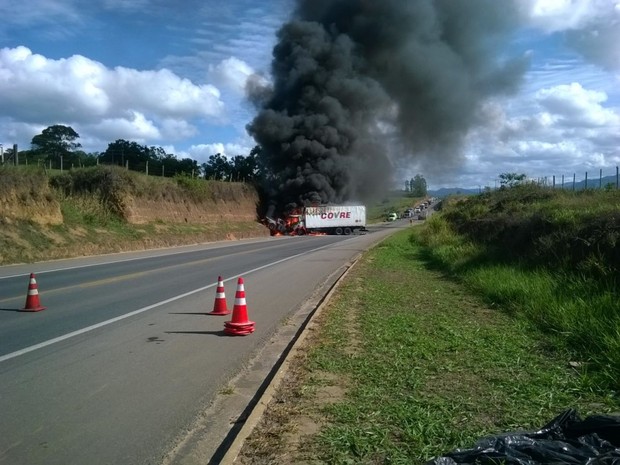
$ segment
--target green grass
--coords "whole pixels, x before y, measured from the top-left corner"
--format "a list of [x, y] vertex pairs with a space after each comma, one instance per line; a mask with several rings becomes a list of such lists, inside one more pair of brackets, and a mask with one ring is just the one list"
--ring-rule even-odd
[[[356, 463], [386, 463], [403, 464], [420, 463], [459, 447], [470, 447], [483, 436], [512, 431], [537, 429], [567, 408], [576, 408], [582, 416], [618, 410], [618, 401], [610, 391], [595, 388], [590, 378], [574, 370], [574, 354], [565, 347], [555, 345], [556, 335], [533, 330], [531, 321], [516, 311], [506, 312], [505, 308], [522, 306], [519, 295], [526, 292], [531, 298], [541, 291], [546, 299], [555, 283], [549, 276], [532, 276], [520, 291], [506, 286], [496, 293], [502, 300], [493, 303], [489, 296], [478, 298], [469, 289], [440, 270], [429, 269], [428, 249], [411, 239], [411, 232], [402, 232], [390, 238], [366, 255], [338, 291], [326, 315], [319, 342], [311, 349], [307, 367], [309, 374], [301, 391], [315, 391], [327, 372], [337, 375], [333, 379], [347, 380], [348, 392], [342, 401], [322, 406], [327, 422], [320, 434], [302, 450], [303, 459], [335, 464]], [[506, 280], [512, 283], [524, 281], [525, 273], [509, 277], [493, 268], [486, 277], [476, 276], [481, 283], [486, 279], [496, 285]]]
[[[428, 266], [446, 273], [465, 285], [489, 304], [525, 321], [536, 329], [554, 340], [554, 344], [571, 351], [589, 380], [593, 385], [616, 392], [620, 391], [620, 334], [620, 302], [618, 298], [618, 269], [612, 258], [605, 258], [616, 252], [607, 250], [609, 240], [604, 236], [588, 255], [579, 254], [580, 265], [570, 266], [571, 260], [566, 257], [555, 264], [545, 266], [525, 253], [518, 259], [498, 255], [497, 249], [492, 242], [474, 241], [470, 236], [460, 235], [454, 232], [444, 217], [437, 216], [428, 220], [426, 229], [419, 230], [411, 237], [412, 245], [423, 244]], [[563, 244], [557, 245], [544, 245], [547, 252], [563, 248]], [[566, 207], [565, 218], [572, 210]], [[584, 228], [575, 225], [575, 231]]]
[[369, 205], [367, 209], [367, 220], [369, 224], [385, 221], [388, 214], [394, 212], [401, 214], [407, 209], [421, 202], [424, 198], [411, 197], [407, 196], [403, 191], [402, 195], [394, 195], [386, 197], [381, 201], [375, 204]]

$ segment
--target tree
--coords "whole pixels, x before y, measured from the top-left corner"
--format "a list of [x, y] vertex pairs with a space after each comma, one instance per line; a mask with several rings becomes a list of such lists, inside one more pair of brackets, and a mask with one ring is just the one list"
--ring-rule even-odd
[[233, 158], [232, 163], [232, 171], [231, 175], [233, 180], [238, 181], [251, 182], [255, 179], [257, 172], [257, 166], [256, 157], [251, 155], [248, 156], [238, 155]]
[[514, 187], [523, 183], [526, 178], [526, 174], [508, 173], [503, 173], [499, 175], [501, 187]]
[[62, 160], [67, 163], [79, 161], [80, 159], [72, 160], [71, 156], [71, 152], [81, 147], [80, 143], [74, 142], [79, 138], [79, 134], [70, 127], [62, 125], [53, 125], [43, 130], [42, 133], [34, 136], [31, 141], [31, 146], [35, 160], [53, 161], [54, 162]]
[[425, 197], [427, 194], [427, 184], [426, 180], [422, 176], [418, 174], [412, 179], [411, 179], [409, 184], [410, 188], [411, 196], [416, 197]]
[[140, 145], [133, 141], [128, 141], [123, 139], [119, 139], [114, 142], [108, 144], [106, 151], [100, 156], [100, 161], [104, 163], [125, 166], [129, 166], [130, 169], [143, 171], [145, 170], [147, 161], [153, 161], [157, 159], [155, 148], [151, 148]]
[[229, 180], [232, 174], [232, 166], [225, 157], [219, 153], [210, 156], [208, 162], [201, 165], [203, 173], [205, 179], [220, 180]]
[[199, 168], [198, 163], [196, 160], [188, 158], [184, 158], [180, 160], [177, 159], [177, 165], [175, 171], [176, 175], [180, 174], [184, 174], [189, 176], [193, 176], [199, 174]]

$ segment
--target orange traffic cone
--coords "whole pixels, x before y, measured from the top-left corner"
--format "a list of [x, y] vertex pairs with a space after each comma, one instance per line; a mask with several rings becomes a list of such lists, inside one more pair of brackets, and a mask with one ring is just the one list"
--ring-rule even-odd
[[213, 310], [206, 314], [213, 315], [226, 315], [230, 313], [227, 307], [224, 286], [223, 281], [221, 276], [219, 276], [218, 281], [215, 300]]
[[251, 321], [248, 319], [243, 278], [239, 277], [235, 297], [235, 301], [232, 314], [232, 319], [224, 323], [224, 333], [230, 335], [247, 335], [255, 331], [255, 322]]
[[33, 312], [37, 312], [45, 309], [47, 307], [41, 306], [39, 298], [38, 289], [34, 273], [31, 273], [29, 283], [26, 301], [25, 306], [21, 311]]

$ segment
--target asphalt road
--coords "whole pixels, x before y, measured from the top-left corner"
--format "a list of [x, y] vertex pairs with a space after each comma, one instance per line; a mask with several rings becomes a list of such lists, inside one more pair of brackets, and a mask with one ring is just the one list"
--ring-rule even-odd
[[[296, 329], [281, 331], [301, 313], [310, 311], [308, 302], [317, 301], [361, 252], [393, 231], [410, 225], [400, 220], [358, 236], [285, 237], [223, 243], [14, 266], [0, 267], [0, 463], [13, 465], [207, 463], [230, 432], [232, 418], [239, 418], [252, 395], [263, 383], [273, 361], [256, 364], [268, 343], [293, 337]], [[234, 338], [223, 333], [223, 324], [231, 317], [206, 315], [213, 307], [218, 275], [224, 278], [228, 306], [232, 311], [238, 276], [244, 278], [249, 319], [256, 323], [254, 334]], [[24, 307], [29, 273], [35, 273], [41, 302], [48, 309], [34, 313], [18, 312]], [[248, 394], [224, 409], [213, 407], [229, 387]], [[239, 377], [250, 364], [256, 368], [253, 377]]]

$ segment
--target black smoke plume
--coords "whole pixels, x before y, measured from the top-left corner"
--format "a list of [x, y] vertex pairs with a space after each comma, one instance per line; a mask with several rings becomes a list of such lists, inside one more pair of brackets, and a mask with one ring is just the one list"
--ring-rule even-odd
[[267, 175], [266, 191], [271, 205], [281, 212], [294, 205], [371, 200], [391, 186], [394, 163], [427, 161], [427, 165], [439, 165], [458, 159], [463, 138], [476, 122], [477, 110], [487, 97], [515, 90], [525, 69], [525, 61], [502, 56], [518, 19], [514, 2], [509, 0], [298, 0], [293, 19], [280, 28], [273, 52], [271, 88], [254, 88], [253, 96], [259, 107], [258, 113], [247, 129], [261, 147], [260, 161]]

